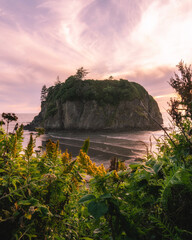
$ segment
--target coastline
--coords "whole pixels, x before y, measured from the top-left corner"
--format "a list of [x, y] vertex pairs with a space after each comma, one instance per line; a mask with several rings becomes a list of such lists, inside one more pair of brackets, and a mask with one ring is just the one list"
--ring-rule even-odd
[[[74, 158], [79, 155], [79, 151], [82, 146], [84, 141], [89, 137], [90, 139], [90, 146], [88, 154], [93, 161], [97, 164], [103, 163], [105, 166], [109, 165], [110, 159], [114, 157], [118, 157], [118, 158], [126, 163], [133, 161], [138, 158], [143, 157], [152, 143], [152, 152], [156, 149], [155, 145], [156, 143], [155, 139], [163, 135], [163, 130], [156, 131], [138, 130], [112, 130], [105, 129], [105, 130], [92, 131], [88, 130], [84, 131], [80, 130], [73, 131], [67, 130], [68, 131], [55, 130], [49, 131], [45, 134], [36, 139], [36, 151], [40, 145], [45, 148], [46, 142], [49, 138], [56, 142], [58, 139], [60, 143], [60, 148], [63, 153], [67, 148], [69, 153], [71, 153]], [[36, 114], [18, 114], [19, 119], [18, 120], [19, 124], [31, 122]], [[32, 131], [24, 130], [24, 141], [23, 146], [26, 147], [29, 141], [30, 133], [36, 133]], [[15, 121], [10, 124], [10, 133], [15, 125]], [[154, 138], [151, 136], [156, 136]]]

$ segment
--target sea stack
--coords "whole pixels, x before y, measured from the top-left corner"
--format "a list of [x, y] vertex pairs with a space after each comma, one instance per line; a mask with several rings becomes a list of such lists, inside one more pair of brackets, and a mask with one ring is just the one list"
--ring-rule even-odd
[[142, 86], [137, 83], [126, 80], [83, 80], [79, 79], [75, 76], [70, 76], [65, 82], [61, 83], [60, 82], [44, 91], [41, 106], [41, 111], [30, 124], [25, 127], [28, 129], [33, 129], [36, 127], [43, 127], [48, 130], [50, 129], [55, 130], [131, 130], [135, 129], [146, 130], [158, 130], [163, 122], [161, 114], [157, 103], [153, 97], [149, 95], [147, 91]]

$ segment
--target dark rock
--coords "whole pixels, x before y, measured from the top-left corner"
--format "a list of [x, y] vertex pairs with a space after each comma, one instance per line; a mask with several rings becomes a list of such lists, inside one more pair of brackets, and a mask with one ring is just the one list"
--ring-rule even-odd
[[118, 130], [140, 129], [144, 130], [153, 129], [160, 129], [160, 124], [163, 124], [162, 116], [159, 110], [157, 103], [147, 92], [142, 86], [136, 83], [125, 80], [106, 80], [102, 81], [94, 80], [87, 80], [83, 81], [74, 79], [74, 77], [70, 77], [66, 82], [53, 86], [48, 89], [48, 94], [45, 101], [42, 102], [41, 107], [41, 111], [29, 125], [25, 126], [25, 129], [33, 130], [37, 127], [44, 127], [45, 129], [82, 130]]
[[[61, 104], [57, 101], [57, 111], [54, 115], [50, 116], [46, 116], [46, 105], [45, 103], [39, 115], [35, 117], [33, 121], [24, 128], [32, 131], [37, 127], [43, 127], [46, 129], [54, 129], [77, 130], [97, 130], [112, 129], [116, 130], [131, 129], [156, 130], [160, 129], [159, 125], [155, 122], [156, 120], [159, 124], [163, 124], [162, 116], [160, 112], [157, 104], [154, 99], [152, 100], [147, 95], [146, 98], [142, 100], [142, 104], [138, 98], [132, 101], [122, 101], [116, 106], [108, 104], [102, 106], [98, 105], [96, 101], [89, 101], [85, 102], [77, 101], [67, 101]], [[145, 110], [142, 105], [143, 103], [145, 107]]]

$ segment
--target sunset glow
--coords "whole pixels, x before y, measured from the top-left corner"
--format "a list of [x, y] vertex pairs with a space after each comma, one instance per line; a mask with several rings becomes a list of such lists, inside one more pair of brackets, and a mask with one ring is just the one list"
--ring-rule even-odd
[[168, 82], [170, 78], [176, 70], [176, 66], [181, 59], [189, 65], [192, 61], [192, 34], [191, 30], [192, 22], [192, 0], [173, 0], [165, 1], [159, 0], [155, 1], [149, 0], [122, 0], [118, 1], [112, 0], [97, 0], [81, 1], [61, 0], [57, 2], [52, 0], [15, 1], [5, 0], [0, 0], [0, 55], [0, 112], [38, 112], [40, 107], [40, 92], [43, 84], [49, 86], [55, 83], [57, 75], [62, 82], [69, 76], [75, 73], [77, 68], [83, 67], [89, 70], [89, 78], [103, 79], [112, 75], [115, 79], [123, 78], [138, 82], [163, 106], [174, 93]]

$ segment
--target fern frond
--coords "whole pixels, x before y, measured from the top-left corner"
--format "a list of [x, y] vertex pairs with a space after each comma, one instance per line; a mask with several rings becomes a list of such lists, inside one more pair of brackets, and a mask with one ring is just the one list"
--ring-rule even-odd
[[178, 235], [174, 226], [167, 220], [165, 216], [164, 217], [162, 220], [161, 216], [157, 215], [158, 216], [150, 216], [150, 220], [154, 223], [155, 223], [155, 225], [159, 227], [159, 230], [160, 228], [162, 232], [164, 237], [167, 239], [172, 240], [182, 240]]

